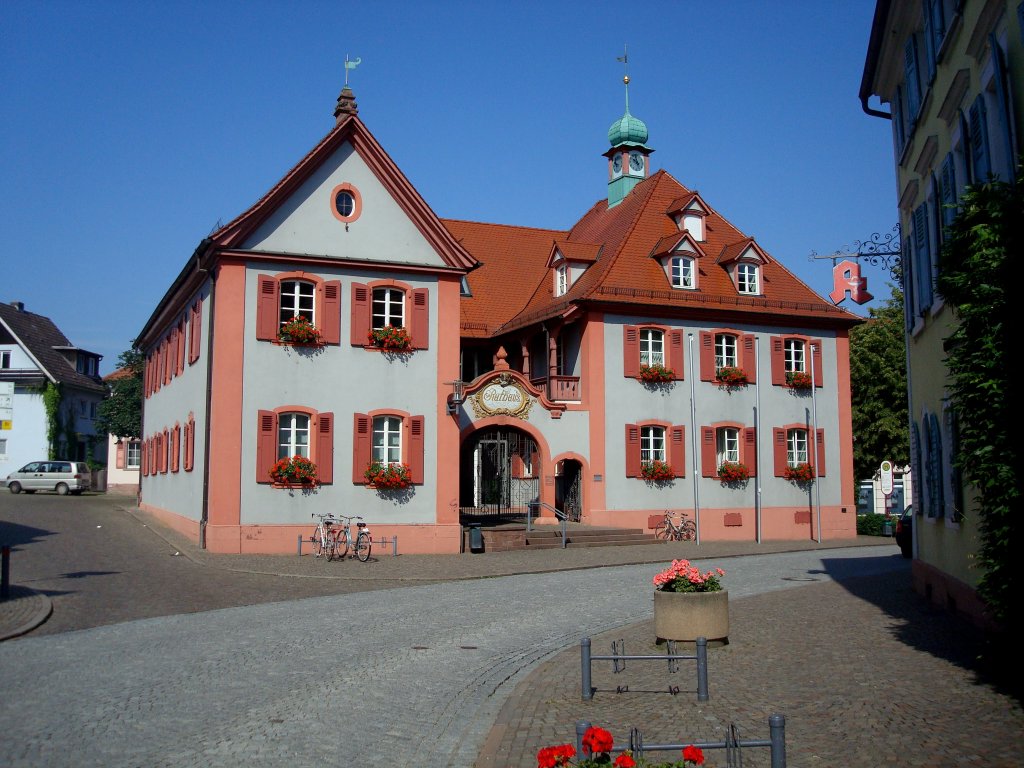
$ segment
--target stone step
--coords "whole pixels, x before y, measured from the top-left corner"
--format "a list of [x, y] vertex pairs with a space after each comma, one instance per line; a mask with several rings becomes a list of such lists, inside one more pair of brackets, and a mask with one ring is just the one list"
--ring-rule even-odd
[[[481, 531], [485, 552], [550, 549], [562, 547], [561, 531], [558, 526], [534, 528], [528, 531], [522, 526], [505, 526], [494, 528], [485, 528]], [[646, 533], [641, 529], [599, 528], [572, 523], [567, 530], [566, 548], [575, 548], [648, 544], [657, 544], [663, 542], [650, 533]]]

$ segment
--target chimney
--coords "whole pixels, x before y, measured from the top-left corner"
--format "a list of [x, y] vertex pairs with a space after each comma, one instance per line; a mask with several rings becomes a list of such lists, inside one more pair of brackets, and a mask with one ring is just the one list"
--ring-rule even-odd
[[20, 312], [24, 312], [24, 303], [20, 301], [13, 301], [9, 303], [16, 311]]

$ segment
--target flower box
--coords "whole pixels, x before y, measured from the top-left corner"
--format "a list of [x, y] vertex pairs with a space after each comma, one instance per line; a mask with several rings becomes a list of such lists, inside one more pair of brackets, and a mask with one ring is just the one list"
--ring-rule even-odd
[[657, 460], [647, 461], [641, 463], [641, 477], [648, 482], [659, 483], [671, 481], [675, 478], [674, 469], [666, 462]]
[[718, 467], [718, 476], [723, 484], [741, 483], [747, 481], [750, 475], [749, 470], [745, 465], [739, 462], [729, 462], [727, 461]]
[[278, 338], [280, 342], [296, 345], [318, 345], [323, 343], [322, 336], [319, 330], [303, 315], [296, 315], [291, 319], [282, 325], [278, 333]]
[[275, 485], [288, 486], [314, 486], [318, 484], [316, 464], [305, 457], [299, 456], [293, 456], [289, 458], [282, 458], [270, 469], [269, 476]]
[[728, 388], [746, 387], [749, 382], [747, 374], [740, 368], [729, 366], [723, 366], [716, 370], [715, 377], [721, 387]]
[[653, 764], [638, 754], [639, 764], [630, 749], [623, 750], [613, 761], [611, 756], [614, 746], [614, 740], [611, 732], [599, 727], [591, 726], [586, 729], [579, 744], [582, 754], [580, 760], [573, 762], [573, 758], [577, 757], [577, 748], [571, 743], [542, 747], [536, 755], [538, 768], [558, 768], [562, 766], [570, 768], [594, 768], [606, 766], [613, 768], [637, 768], [641, 766], [648, 768], [695, 768], [704, 764], [705, 757], [702, 749], [692, 744], [683, 747], [681, 751], [682, 760]]
[[654, 576], [653, 582], [655, 589], [654, 601], [655, 633], [658, 640], [674, 640], [692, 642], [701, 637], [717, 644], [727, 643], [729, 630], [728, 593], [723, 587], [719, 579], [726, 573], [720, 568], [703, 572], [686, 559], [673, 561], [668, 568]]
[[786, 480], [798, 483], [807, 483], [812, 482], [815, 478], [815, 469], [808, 463], [801, 463], [794, 466], [786, 466], [784, 470], [784, 476]]
[[786, 381], [789, 386], [795, 389], [808, 389], [812, 387], [813, 382], [809, 373], [801, 371], [791, 371], [786, 373]]
[[367, 485], [380, 490], [401, 490], [412, 485], [411, 471], [408, 464], [390, 463], [371, 461], [364, 472], [364, 479]]
[[641, 382], [648, 383], [662, 383], [672, 381], [675, 375], [673, 370], [662, 365], [658, 364], [649, 365], [643, 364], [640, 366], [638, 378]]
[[392, 352], [407, 352], [412, 350], [412, 339], [405, 327], [398, 327], [389, 325], [381, 328], [373, 328], [368, 333], [368, 340], [371, 345]]

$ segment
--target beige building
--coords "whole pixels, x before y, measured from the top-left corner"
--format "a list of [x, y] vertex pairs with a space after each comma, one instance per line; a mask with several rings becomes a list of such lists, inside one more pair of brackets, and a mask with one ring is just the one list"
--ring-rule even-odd
[[1024, 118], [1024, 3], [1012, 0], [878, 0], [859, 94], [866, 113], [892, 121], [902, 255], [903, 288], [906, 308], [907, 363], [915, 512], [913, 573], [915, 589], [932, 602], [963, 613], [981, 622], [984, 610], [975, 590], [981, 574], [973, 562], [979, 546], [978, 520], [970, 488], [963, 485], [954, 466], [958, 426], [948, 398], [948, 380], [943, 345], [957, 321], [934, 287], [944, 228], [956, 216], [956, 205], [966, 185], [996, 177], [1011, 181], [1021, 148], [1020, 127]]

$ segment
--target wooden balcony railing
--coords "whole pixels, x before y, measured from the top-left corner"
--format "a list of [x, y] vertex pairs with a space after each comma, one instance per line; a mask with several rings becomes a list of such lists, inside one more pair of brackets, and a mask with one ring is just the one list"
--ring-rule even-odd
[[553, 401], [581, 401], [581, 388], [580, 377], [555, 375], [550, 377], [531, 379], [533, 385], [539, 387], [546, 387], [548, 396]]

